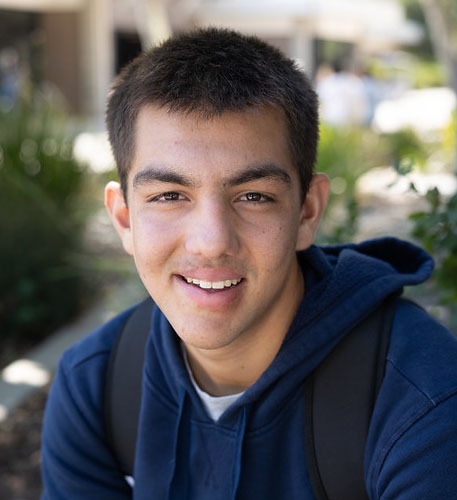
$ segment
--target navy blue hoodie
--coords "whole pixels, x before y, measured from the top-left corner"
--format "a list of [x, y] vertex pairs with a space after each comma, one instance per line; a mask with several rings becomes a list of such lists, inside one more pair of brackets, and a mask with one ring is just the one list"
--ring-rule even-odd
[[[146, 353], [133, 492], [118, 469], [107, 444], [103, 418], [103, 396], [105, 371], [111, 345], [131, 311], [124, 312], [66, 352], [63, 357], [48, 400], [43, 435], [43, 499], [164, 499], [227, 500], [312, 499], [304, 446], [304, 400], [303, 381], [352, 327], [379, 305], [386, 296], [423, 281], [431, 274], [433, 262], [425, 252], [408, 243], [389, 238], [360, 244], [321, 248], [314, 246], [299, 255], [307, 290], [281, 348], [274, 361], [254, 384], [215, 422], [208, 416], [189, 378], [179, 340], [160, 310], [155, 308]], [[424, 312], [405, 302], [396, 307], [385, 376], [371, 422], [365, 453], [365, 479], [370, 498], [400, 500], [457, 498], [457, 339]]]

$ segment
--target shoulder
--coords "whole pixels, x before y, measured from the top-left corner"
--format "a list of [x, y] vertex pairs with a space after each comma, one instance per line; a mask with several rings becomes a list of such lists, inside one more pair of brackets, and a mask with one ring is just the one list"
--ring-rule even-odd
[[435, 405], [457, 391], [457, 337], [434, 319], [423, 309], [409, 301], [400, 300], [397, 305], [392, 327], [389, 351], [387, 358], [387, 370], [393, 370], [406, 382], [415, 387], [431, 404]]
[[96, 360], [104, 357], [109, 354], [118, 335], [124, 326], [130, 316], [137, 306], [134, 306], [118, 314], [77, 342], [62, 354], [61, 364], [68, 371], [76, 370], [81, 366], [98, 362]]
[[54, 381], [51, 396], [57, 392], [65, 391], [75, 397], [90, 398], [94, 404], [101, 399], [104, 387], [105, 375], [111, 351], [117, 338], [130, 316], [137, 306], [133, 306], [117, 315], [83, 338], [68, 349], [62, 355]]
[[[450, 498], [445, 495], [457, 487], [457, 376], [457, 337], [437, 322], [419, 307], [407, 301], [400, 300], [397, 305], [393, 322], [385, 375], [375, 407], [367, 441], [366, 467], [372, 498]], [[448, 471], [443, 478], [443, 470]]]
[[114, 342], [134, 308], [130, 308], [112, 319], [74, 345], [63, 354], [48, 397], [43, 424], [42, 437], [42, 465], [44, 484], [49, 498], [83, 498], [90, 492], [102, 491], [98, 498], [127, 498], [125, 482], [117, 467], [107, 442], [103, 415], [105, 376], [109, 356]]

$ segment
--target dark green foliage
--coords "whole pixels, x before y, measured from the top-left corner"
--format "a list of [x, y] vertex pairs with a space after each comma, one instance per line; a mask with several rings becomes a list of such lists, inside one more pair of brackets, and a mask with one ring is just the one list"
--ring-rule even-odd
[[430, 210], [413, 213], [410, 218], [414, 221], [413, 235], [420, 239], [425, 248], [432, 254], [437, 261], [437, 269], [435, 275], [437, 282], [445, 291], [445, 297], [449, 303], [456, 303], [457, 299], [457, 194], [455, 194], [447, 200], [444, 201], [437, 188], [435, 188], [427, 192], [426, 198]]
[[75, 314], [81, 306], [82, 274], [71, 264], [72, 256], [79, 250], [83, 225], [77, 206], [77, 200], [83, 186], [84, 169], [72, 156], [72, 140], [65, 132], [65, 118], [55, 105], [40, 93], [23, 100], [12, 109], [0, 110], [0, 292], [0, 330], [3, 336], [10, 336], [18, 339], [28, 337], [40, 338]]
[[411, 172], [414, 167], [423, 167], [425, 164], [430, 154], [424, 143], [412, 129], [404, 129], [388, 135], [384, 136], [384, 141], [386, 142], [392, 165], [401, 176]]
[[353, 239], [358, 227], [359, 206], [356, 197], [355, 189], [358, 178], [372, 168], [386, 163], [388, 157], [384, 142], [372, 131], [368, 129], [355, 127], [347, 127], [341, 128], [321, 125], [317, 170], [326, 173], [331, 181], [331, 189], [328, 207], [325, 216], [322, 232], [319, 238], [322, 243], [338, 243]]
[[[448, 306], [451, 314], [450, 323], [453, 328], [457, 323], [457, 309], [455, 305], [457, 301], [457, 193], [450, 197], [443, 197], [436, 187], [426, 193], [425, 198], [427, 209], [411, 213], [410, 218], [413, 222], [412, 234], [434, 258], [436, 262], [436, 269], [433, 276], [434, 285], [438, 287], [439, 299], [441, 303]], [[445, 131], [442, 144], [429, 145], [425, 144], [410, 130], [401, 131], [389, 138], [389, 148], [392, 152], [392, 164], [397, 173], [401, 176], [406, 176], [417, 166], [422, 167], [431, 155], [437, 153], [432, 150], [438, 147], [443, 151], [443, 158], [448, 159], [449, 164], [453, 163], [450, 159], [455, 148], [455, 113], [449, 126]], [[410, 182], [410, 190], [417, 192], [414, 182]]]

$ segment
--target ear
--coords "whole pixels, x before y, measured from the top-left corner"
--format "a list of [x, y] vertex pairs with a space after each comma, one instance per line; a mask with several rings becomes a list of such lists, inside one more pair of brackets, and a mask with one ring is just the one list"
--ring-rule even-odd
[[133, 244], [129, 209], [125, 201], [122, 190], [118, 182], [110, 181], [105, 188], [105, 192], [104, 203], [114, 227], [121, 239], [124, 249], [128, 254], [133, 255]]
[[329, 178], [324, 174], [318, 173], [313, 175], [308, 192], [301, 208], [300, 225], [298, 234], [296, 250], [305, 250], [313, 243], [319, 224], [326, 207], [330, 185]]

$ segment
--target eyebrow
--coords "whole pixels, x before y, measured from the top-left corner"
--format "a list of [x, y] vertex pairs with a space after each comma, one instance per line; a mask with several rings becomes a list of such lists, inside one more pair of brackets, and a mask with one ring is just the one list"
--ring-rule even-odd
[[139, 186], [157, 181], [159, 182], [176, 184], [188, 187], [192, 186], [194, 183], [190, 178], [169, 168], [158, 166], [150, 166], [139, 172], [133, 177], [133, 188], [135, 189]]
[[238, 174], [236, 174], [225, 181], [224, 184], [231, 186], [235, 186], [257, 180], [268, 178], [276, 179], [286, 184], [291, 184], [292, 180], [288, 172], [281, 166], [274, 164], [267, 163], [265, 164], [252, 165]]
[[[258, 180], [267, 178], [276, 179], [286, 184], [291, 184], [292, 180], [288, 172], [279, 165], [268, 163], [249, 166], [244, 170], [222, 181], [224, 186], [232, 187]], [[171, 167], [155, 166], [149, 166], [135, 175], [133, 179], [133, 189], [143, 185], [155, 182], [160, 182], [181, 185], [187, 187], [195, 186], [195, 182], [191, 178], [180, 172], [176, 172]]]

